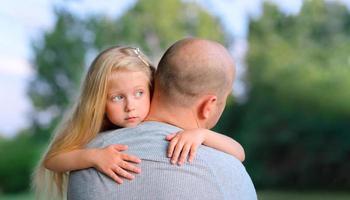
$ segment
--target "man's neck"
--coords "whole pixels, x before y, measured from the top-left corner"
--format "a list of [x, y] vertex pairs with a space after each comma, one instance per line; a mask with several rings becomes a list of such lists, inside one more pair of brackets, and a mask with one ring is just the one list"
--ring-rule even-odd
[[180, 128], [185, 130], [190, 129], [199, 128], [200, 126], [196, 119], [196, 117], [195, 112], [190, 109], [177, 107], [173, 106], [166, 106], [164, 105], [162, 106], [158, 104], [152, 104], [148, 115], [145, 120], [146, 121], [156, 121], [166, 123]]

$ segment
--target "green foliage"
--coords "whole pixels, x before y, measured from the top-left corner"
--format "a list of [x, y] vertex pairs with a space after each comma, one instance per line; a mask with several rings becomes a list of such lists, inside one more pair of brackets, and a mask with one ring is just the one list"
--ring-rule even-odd
[[183, 1], [175, 0], [160, 1], [154, 0], [141, 0], [119, 19], [111, 19], [104, 16], [93, 16], [88, 22], [88, 26], [95, 38], [93, 46], [101, 49], [113, 44], [134, 45], [140, 47], [153, 59], [159, 58], [163, 51], [173, 43], [181, 38], [191, 36], [208, 38], [222, 42], [226, 41], [224, 34], [217, 20], [210, 15], [194, 3], [184, 3]]
[[30, 179], [32, 171], [37, 161], [42, 150], [43, 145], [36, 142], [26, 133], [22, 133], [15, 138], [10, 140], [1, 140], [0, 143], [0, 193], [12, 193], [27, 190], [30, 183]]
[[[36, 77], [30, 84], [28, 92], [35, 109], [33, 116], [33, 130], [39, 138], [47, 139], [49, 135], [48, 132], [52, 131], [58, 120], [62, 116], [64, 111], [71, 100], [76, 94], [84, 68], [85, 61], [86, 45], [84, 39], [84, 23], [71, 14], [63, 10], [56, 10], [56, 14], [57, 18], [56, 23], [52, 31], [44, 33], [42, 40], [33, 42], [34, 58], [34, 63], [33, 67], [36, 72]], [[41, 123], [39, 118], [44, 118], [49, 122]]]
[[261, 85], [283, 103], [293, 106], [297, 103], [301, 109], [313, 109], [327, 114], [331, 113], [349, 115], [350, 111], [350, 105], [348, 102], [350, 98], [350, 93], [347, 87], [350, 83], [348, 76], [350, 73], [350, 64], [348, 55], [350, 40], [348, 28], [347, 24], [350, 17], [349, 13], [344, 6], [340, 6], [337, 4], [326, 4], [321, 1], [306, 1], [299, 16], [286, 16], [281, 13], [273, 6], [265, 5], [265, 15], [259, 20], [250, 24], [248, 64], [249, 66], [249, 81], [252, 87], [252, 94], [259, 93]]
[[347, 170], [350, 166], [350, 128], [348, 124], [350, 115], [350, 64], [349, 60], [350, 44], [349, 26], [350, 18], [349, 10], [335, 2], [326, 3], [322, 1], [305, 1], [300, 14], [293, 16], [288, 16], [282, 13], [274, 6], [270, 4], [264, 4], [264, 13], [261, 18], [251, 22], [249, 36], [249, 50], [247, 55], [249, 92], [247, 102], [234, 108], [230, 108], [231, 119], [237, 120], [238, 136], [246, 148], [247, 158], [246, 165], [250, 172], [256, 185], [260, 187], [324, 188], [350, 188], [350, 176]]

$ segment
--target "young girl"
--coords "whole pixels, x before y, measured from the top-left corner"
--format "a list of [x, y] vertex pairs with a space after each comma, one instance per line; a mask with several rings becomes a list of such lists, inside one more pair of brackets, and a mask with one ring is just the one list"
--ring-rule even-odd
[[[151, 99], [153, 75], [155, 70], [146, 56], [136, 48], [126, 47], [113, 47], [104, 51], [97, 56], [91, 65], [85, 78], [80, 95], [72, 111], [65, 117], [37, 168], [35, 176], [35, 186], [39, 195], [44, 191], [46, 194], [55, 193], [64, 194], [67, 177], [69, 171], [93, 167], [110, 177], [121, 185], [123, 181], [122, 177], [130, 180], [134, 178], [133, 173], [141, 173], [140, 169], [135, 165], [142, 161], [135, 156], [121, 153], [129, 147], [119, 144], [111, 145], [104, 148], [92, 149], [84, 148], [86, 144], [96, 137], [98, 133], [108, 130], [124, 127], [132, 127], [142, 122], [148, 114]], [[240, 144], [230, 138], [206, 129], [196, 129], [194, 130], [186, 130], [166, 137], [170, 142], [168, 153], [172, 163], [183, 164], [189, 154], [189, 162], [194, 159], [196, 150], [201, 143], [230, 154], [242, 161], [244, 160], [244, 151]], [[177, 145], [181, 143], [186, 143], [191, 147]]]

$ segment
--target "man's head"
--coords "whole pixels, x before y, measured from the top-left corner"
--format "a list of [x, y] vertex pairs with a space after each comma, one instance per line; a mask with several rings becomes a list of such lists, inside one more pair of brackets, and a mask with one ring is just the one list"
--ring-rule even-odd
[[230, 94], [234, 77], [234, 62], [227, 49], [217, 42], [201, 39], [193, 38], [189, 38], [178, 41], [168, 49], [160, 60], [155, 77], [155, 93], [154, 98], [169, 106], [186, 109], [191, 111], [191, 115], [195, 118], [198, 126], [205, 128], [212, 128], [217, 122], [225, 106], [227, 97]]

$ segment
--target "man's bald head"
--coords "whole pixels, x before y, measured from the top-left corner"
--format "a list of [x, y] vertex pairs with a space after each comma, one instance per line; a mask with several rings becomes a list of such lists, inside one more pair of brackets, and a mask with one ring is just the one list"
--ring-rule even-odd
[[166, 101], [172, 104], [176, 104], [182, 106], [190, 106], [200, 95], [210, 94], [218, 96], [218, 98], [223, 97], [232, 86], [234, 71], [234, 62], [228, 51], [220, 44], [216, 42], [202, 39], [193, 38], [189, 38], [178, 41], [167, 50], [161, 59], [157, 69], [155, 80], [155, 86], [160, 96], [164, 97]]

